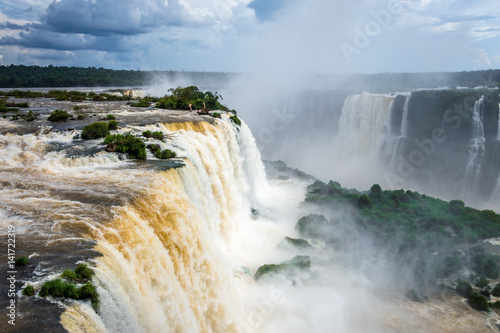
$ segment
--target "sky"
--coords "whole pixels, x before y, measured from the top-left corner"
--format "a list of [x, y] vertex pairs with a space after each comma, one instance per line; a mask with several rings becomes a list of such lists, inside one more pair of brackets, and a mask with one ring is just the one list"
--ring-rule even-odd
[[449, 71], [490, 69], [500, 67], [500, 3], [495, 0], [232, 0], [1, 0], [0, 4], [0, 64], [7, 65], [11, 64], [98, 67], [117, 69], [247, 72], [364, 73]]

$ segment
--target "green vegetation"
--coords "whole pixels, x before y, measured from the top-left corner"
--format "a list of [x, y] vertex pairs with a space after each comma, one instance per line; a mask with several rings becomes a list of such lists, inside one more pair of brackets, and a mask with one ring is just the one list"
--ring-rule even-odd
[[326, 219], [323, 215], [311, 214], [300, 218], [294, 229], [302, 235], [306, 237], [323, 239], [329, 235], [334, 224], [330, 221]]
[[148, 97], [141, 98], [140, 97], [136, 103], [130, 103], [130, 106], [135, 107], [149, 107], [152, 105], [150, 104], [156, 102], [160, 99], [147, 96]]
[[86, 115], [81, 113], [77, 115], [77, 120], [81, 120], [85, 119]]
[[498, 256], [490, 254], [482, 253], [475, 255], [472, 259], [472, 266], [475, 271], [480, 275], [484, 275], [489, 278], [494, 279], [498, 277], [500, 270], [498, 263]]
[[46, 282], [43, 284], [38, 294], [41, 297], [45, 297], [50, 296], [60, 298], [66, 298], [78, 300], [90, 300], [93, 307], [96, 312], [98, 312], [100, 304], [99, 299], [99, 295], [95, 289], [94, 285], [90, 281], [79, 287], [78, 288], [75, 284], [69, 283], [61, 279], [55, 279]]
[[147, 138], [154, 138], [156, 139], [164, 142], [164, 136], [163, 132], [159, 131], [152, 132], [149, 130], [145, 131], [143, 131], [142, 135]]
[[15, 263], [16, 267], [19, 266], [24, 266], [28, 264], [29, 260], [30, 259], [26, 256], [22, 256], [20, 257], [15, 259]]
[[106, 151], [113, 152], [126, 153], [130, 159], [146, 159], [146, 147], [144, 142], [140, 138], [136, 137], [130, 133], [124, 134], [107, 135], [104, 141], [106, 145], [107, 143]]
[[160, 151], [161, 149], [160, 145], [158, 144], [149, 144], [147, 145], [147, 149], [149, 149], [152, 153], [156, 155], [156, 153]]
[[115, 116], [111, 114], [108, 114], [106, 117], [107, 120], [116, 120]]
[[159, 108], [175, 110], [190, 110], [190, 103], [193, 110], [200, 109], [205, 107], [209, 110], [219, 109], [218, 110], [228, 111], [227, 107], [221, 104], [218, 100], [222, 100], [222, 96], [217, 93], [207, 92], [205, 93], [201, 91], [195, 86], [189, 86], [184, 88], [180, 87], [169, 89], [170, 95], [166, 95], [157, 102], [156, 107]]
[[221, 114], [216, 112], [214, 112], [210, 115], [215, 118], [219, 118], [220, 119], [221, 118]]
[[84, 263], [83, 263], [76, 266], [75, 270], [67, 269], [63, 272], [61, 276], [66, 279], [68, 280], [77, 282], [82, 283], [86, 282], [91, 279], [95, 272]]
[[[342, 228], [354, 228], [358, 233], [369, 237], [377, 248], [390, 255], [395, 267], [414, 265], [411, 273], [417, 295], [429, 285], [435, 285], [438, 279], [448, 278], [454, 274], [458, 274], [465, 268], [473, 271], [473, 276], [480, 276], [472, 280], [480, 290], [477, 295], [471, 296], [473, 291], [468, 281], [460, 281], [455, 289], [457, 293], [469, 299], [469, 304], [478, 309], [485, 309], [484, 297], [490, 297], [489, 280], [500, 277], [500, 257], [486, 252], [477, 242], [494, 237], [500, 237], [500, 215], [488, 210], [481, 211], [465, 206], [461, 200], [445, 201], [410, 191], [396, 190], [384, 190], [377, 184], [373, 185], [369, 191], [362, 193], [344, 188], [337, 182], [331, 181], [327, 184], [317, 181], [308, 187], [306, 202], [334, 211], [349, 211], [349, 225], [341, 221], [331, 221], [320, 215], [310, 215], [302, 217], [296, 225], [296, 230], [306, 239], [312, 238], [323, 241], [329, 246], [335, 248], [349, 243], [348, 234], [337, 232]], [[411, 299], [418, 299], [413, 295], [407, 295]], [[500, 294], [498, 287], [495, 294]]]
[[86, 68], [76, 67], [57, 67], [49, 65], [48, 67], [16, 65], [0, 66], [0, 87], [6, 88], [27, 87], [66, 87], [117, 86], [140, 86], [145, 84], [148, 73], [146, 72], [130, 70], [114, 70], [90, 67]]
[[[128, 101], [132, 98], [130, 96], [114, 95], [106, 93], [84, 92], [78, 91], [56, 90], [51, 90], [47, 93], [27, 91], [13, 90], [6, 92], [0, 92], [0, 96], [20, 98], [50, 98], [59, 101], [65, 101], [80, 102], [88, 100], [95, 101]], [[29, 107], [28, 103], [25, 102], [21, 103], [6, 103], [9, 105], [19, 107]], [[81, 110], [88, 106], [80, 106], [76, 105], [72, 107], [75, 110]]]
[[176, 153], [168, 149], [166, 149], [160, 152], [161, 151], [158, 151], [156, 152], [155, 155], [158, 159], [167, 159], [174, 158], [177, 156]]
[[[455, 200], [448, 202], [414, 192], [401, 190], [389, 191], [382, 191], [378, 185], [374, 185], [368, 193], [359, 195], [356, 191], [343, 188], [336, 182], [324, 183], [317, 181], [308, 187], [306, 202], [324, 205], [334, 208], [339, 208], [348, 203], [354, 210], [355, 220], [362, 229], [376, 236], [377, 240], [382, 244], [390, 245], [400, 251], [406, 251], [417, 247], [428, 248], [430, 252], [446, 247], [451, 248], [455, 244], [464, 243], [473, 243], [481, 239], [500, 237], [500, 216], [490, 211], [482, 211], [467, 207], [463, 207], [461, 202]], [[498, 273], [498, 267], [495, 263], [498, 258], [483, 254], [478, 254], [474, 259], [474, 265], [479, 274], [491, 277]], [[372, 209], [363, 209], [369, 206], [368, 197], [372, 202]], [[462, 207], [459, 212], [456, 207]]]
[[83, 127], [81, 135], [83, 140], [91, 140], [96, 139], [103, 138], [109, 135], [109, 130], [108, 123], [104, 122], [96, 122], [85, 126]]
[[288, 272], [292, 272], [298, 269], [301, 270], [309, 270], [311, 265], [311, 261], [309, 256], [297, 256], [289, 261], [284, 262], [280, 264], [267, 264], [262, 266], [258, 268], [257, 272], [255, 274], [255, 279], [259, 280], [262, 276], [270, 274], [287, 274]]
[[405, 297], [415, 302], [424, 303], [427, 299], [428, 298], [424, 296], [419, 293], [414, 289], [410, 289], [405, 295]]
[[110, 120], [109, 122], [108, 120], [108, 128], [110, 131], [113, 130], [117, 130], [118, 126], [118, 122], [114, 120]]
[[475, 293], [471, 293], [470, 297], [468, 300], [468, 304], [473, 308], [477, 310], [484, 311], [488, 311], [489, 307], [488, 302], [485, 296]]
[[26, 296], [34, 296], [35, 294], [34, 287], [31, 285], [27, 285], [23, 290], [22, 294]]
[[[99, 296], [94, 285], [92, 284], [91, 279], [95, 272], [85, 264], [80, 264], [74, 269], [76, 270], [67, 269], [62, 273], [61, 278], [50, 280], [44, 283], [38, 293], [39, 297], [45, 297], [50, 296], [60, 298], [66, 298], [78, 300], [89, 300], [91, 303], [95, 311], [98, 312], [100, 305]], [[29, 285], [23, 290], [23, 294], [27, 296], [34, 296], [35, 292], [33, 286]], [[75, 284], [67, 281], [77, 282], [79, 286]]]
[[230, 118], [236, 125], [241, 126], [241, 120], [235, 115], [233, 116], [230, 117]]
[[277, 245], [280, 247], [281, 247], [289, 245], [297, 248], [306, 249], [313, 248], [313, 246], [307, 241], [303, 239], [296, 239], [288, 237], [286, 237]]
[[25, 120], [29, 122], [33, 121], [37, 119], [37, 115], [35, 114], [30, 110], [25, 116]]
[[500, 285], [497, 284], [493, 289], [491, 293], [492, 295], [496, 297], [500, 297]]
[[56, 110], [55, 110], [49, 115], [48, 120], [49, 121], [54, 122], [58, 122], [67, 121], [70, 116], [68, 113], [68, 112], [58, 109]]
[[458, 294], [465, 298], [469, 298], [471, 296], [472, 292], [472, 287], [468, 282], [460, 280], [455, 288], [455, 290], [457, 293]]

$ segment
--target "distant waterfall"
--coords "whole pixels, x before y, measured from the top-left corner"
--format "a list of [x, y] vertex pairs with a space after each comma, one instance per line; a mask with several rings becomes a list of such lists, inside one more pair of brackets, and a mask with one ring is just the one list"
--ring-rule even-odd
[[388, 131], [391, 107], [395, 96], [383, 95], [364, 94], [362, 95], [352, 95], [347, 98], [344, 104], [339, 124], [339, 131], [337, 143], [340, 144], [344, 153], [350, 156], [362, 156], [378, 152]]
[[499, 108], [498, 119], [497, 134], [497, 140], [499, 140], [500, 142], [500, 102], [499, 104]]
[[411, 94], [406, 97], [404, 104], [402, 117], [401, 128], [401, 136], [402, 138], [406, 138], [408, 133], [408, 113], [409, 105], [411, 97]]
[[484, 100], [484, 96], [480, 96], [482, 97], [477, 101], [475, 103], [472, 115], [472, 134], [468, 149], [469, 153], [468, 163], [467, 163], [465, 179], [465, 186], [464, 190], [467, 191], [476, 188], [479, 175], [481, 171], [481, 164], [483, 155], [485, 151], [485, 139], [484, 128], [482, 120]]

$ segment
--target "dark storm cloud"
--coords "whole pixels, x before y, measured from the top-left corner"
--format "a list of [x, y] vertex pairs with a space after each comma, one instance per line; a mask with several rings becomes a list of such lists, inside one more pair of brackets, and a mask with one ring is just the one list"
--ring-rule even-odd
[[167, 5], [164, 0], [152, 0], [148, 1], [136, 0], [119, 1], [115, 0], [101, 0], [97, 1], [83, 0], [63, 0], [52, 2], [41, 16], [40, 23], [23, 25], [14, 24], [8, 21], [1, 24], [0, 28], [23, 30], [17, 37], [7, 36], [0, 39], [0, 45], [20, 46], [28, 48], [35, 48], [70, 51], [75, 50], [91, 50], [121, 52], [134, 49], [128, 37], [145, 34], [160, 27], [203, 24], [203, 20], [197, 20], [190, 17], [185, 7], [180, 4], [178, 0], [170, 0]]
[[36, 25], [30, 23], [22, 25], [13, 23], [9, 21], [7, 21], [3, 23], [0, 23], [0, 30], [21, 30], [28, 31], [32, 29], [32, 27], [36, 27]]
[[39, 30], [36, 30], [28, 33], [21, 32], [18, 38], [7, 36], [1, 39], [0, 40], [0, 45], [14, 45], [23, 46], [29, 48], [34, 48], [66, 51], [81, 50], [112, 51], [119, 52], [127, 51], [128, 48], [125, 40], [119, 36], [101, 37], [73, 34], [63, 35], [51, 32]]
[[84, 0], [63, 0], [59, 2], [51, 2], [42, 20], [48, 30], [63, 33], [72, 33], [87, 34], [95, 36], [128, 35], [135, 35], [145, 33], [156, 27], [165, 26], [177, 26], [185, 24], [190, 21], [185, 9], [177, 0], [170, 0], [166, 6], [164, 0], [154, 0], [150, 1], [134, 0], [121, 1], [111, 0], [88, 1]]

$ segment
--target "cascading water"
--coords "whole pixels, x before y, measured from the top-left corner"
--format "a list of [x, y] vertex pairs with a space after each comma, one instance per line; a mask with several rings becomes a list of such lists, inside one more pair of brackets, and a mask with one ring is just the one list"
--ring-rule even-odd
[[479, 176], [481, 172], [481, 164], [483, 155], [485, 151], [485, 138], [483, 122], [482, 123], [484, 95], [481, 98], [475, 102], [472, 115], [472, 131], [471, 138], [468, 149], [469, 153], [464, 182], [464, 193], [470, 193], [471, 189], [473, 191], [476, 189]]
[[332, 152], [336, 159], [341, 161], [330, 165], [332, 175], [342, 183], [361, 188], [366, 188], [368, 183], [375, 184], [382, 175], [377, 173], [383, 169], [380, 152], [386, 144], [387, 136], [390, 126], [390, 114], [395, 96], [385, 95], [364, 94], [360, 95], [351, 95], [346, 98], [339, 121], [339, 130], [334, 140]]
[[404, 103], [402, 116], [401, 129], [401, 136], [402, 138], [406, 138], [408, 135], [408, 113], [411, 96], [411, 94], [407, 96]]
[[388, 129], [388, 125], [387, 121], [390, 110], [391, 103], [396, 96], [381, 95], [363, 94], [361, 95], [350, 95], [345, 101], [339, 123], [339, 133], [337, 137], [339, 143], [347, 156], [360, 156], [373, 153], [379, 150], [383, 139]]
[[266, 187], [262, 163], [250, 133], [243, 123], [239, 131], [227, 121], [222, 121], [215, 125], [204, 123], [181, 123], [159, 124], [159, 128], [173, 137], [170, 148], [178, 152], [178, 156], [184, 159], [185, 166], [158, 174], [146, 194], [132, 203], [115, 211], [116, 217], [92, 234], [98, 241], [96, 248], [103, 256], [97, 259], [96, 269], [102, 305], [101, 315], [104, 327], [110, 332], [173, 332], [180, 331], [209, 332], [213, 331], [236, 332], [241, 330], [243, 312], [242, 305], [236, 295], [240, 284], [248, 283], [248, 277], [227, 261], [235, 234], [249, 212], [251, 205], [256, 205], [261, 198], [250, 191]]
[[498, 119], [497, 134], [497, 140], [499, 140], [500, 142], [500, 102], [499, 105]]

